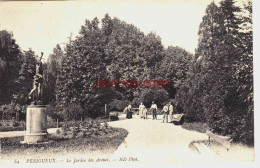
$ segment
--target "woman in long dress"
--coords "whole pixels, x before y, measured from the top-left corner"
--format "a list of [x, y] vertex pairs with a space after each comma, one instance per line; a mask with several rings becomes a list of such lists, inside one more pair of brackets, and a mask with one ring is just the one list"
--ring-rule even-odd
[[145, 107], [141, 101], [141, 104], [139, 106], [139, 115], [141, 119], [142, 117], [143, 119], [144, 115], [143, 111]]
[[131, 106], [130, 103], [127, 107], [126, 113], [127, 112], [126, 118], [131, 119], [132, 117]]
[[144, 105], [143, 112], [143, 118], [146, 119], [147, 119], [147, 109]]

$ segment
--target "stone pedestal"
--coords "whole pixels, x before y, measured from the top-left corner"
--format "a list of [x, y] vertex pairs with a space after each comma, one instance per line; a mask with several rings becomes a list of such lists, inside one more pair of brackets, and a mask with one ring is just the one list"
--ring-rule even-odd
[[46, 106], [42, 105], [29, 105], [26, 112], [26, 134], [24, 137], [24, 141], [20, 142], [22, 143], [33, 144], [45, 142], [48, 140], [47, 137], [47, 121]]

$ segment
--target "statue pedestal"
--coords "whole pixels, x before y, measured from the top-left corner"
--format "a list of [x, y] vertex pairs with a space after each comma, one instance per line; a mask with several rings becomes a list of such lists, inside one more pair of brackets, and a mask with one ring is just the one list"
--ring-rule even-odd
[[45, 142], [48, 140], [47, 137], [47, 121], [46, 106], [42, 105], [29, 105], [26, 112], [26, 134], [24, 137], [24, 141], [20, 142], [22, 143], [33, 144]]

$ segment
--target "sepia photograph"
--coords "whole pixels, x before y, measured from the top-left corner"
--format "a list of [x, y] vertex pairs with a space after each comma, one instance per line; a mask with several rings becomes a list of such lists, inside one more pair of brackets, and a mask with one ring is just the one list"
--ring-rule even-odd
[[86, 0], [84, 1], [0, 1], [0, 166], [39, 165], [53, 166], [62, 164], [71, 166], [119, 163], [135, 164], [172, 163], [255, 163], [255, 148], [253, 62], [253, 23], [252, 0]]

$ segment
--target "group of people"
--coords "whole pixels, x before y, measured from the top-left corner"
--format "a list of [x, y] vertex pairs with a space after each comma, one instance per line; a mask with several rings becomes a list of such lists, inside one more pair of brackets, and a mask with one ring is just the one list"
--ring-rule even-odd
[[139, 114], [140, 118], [147, 119], [147, 111], [148, 111], [146, 107], [144, 106], [142, 102], [141, 103], [139, 106]]
[[[165, 122], [168, 123], [168, 117], [170, 117], [170, 123], [173, 119], [173, 106], [170, 102], [165, 104], [161, 112], [163, 113], [163, 121], [161, 122]], [[148, 111], [145, 105], [141, 102], [139, 106], [139, 114], [140, 118], [147, 119], [147, 113]], [[153, 119], [153, 120], [157, 120], [157, 113], [158, 109], [157, 106], [154, 101], [153, 101], [150, 109], [152, 113]], [[132, 119], [132, 108], [130, 103], [125, 109], [124, 111], [126, 114], [126, 118], [130, 119], [131, 117]]]
[[170, 122], [174, 121], [173, 120], [173, 104], [172, 106], [171, 102], [168, 103], [167, 102], [164, 106], [162, 110], [163, 114], [163, 121], [162, 122], [166, 121], [164, 122], [168, 123], [168, 114], [170, 118]]

